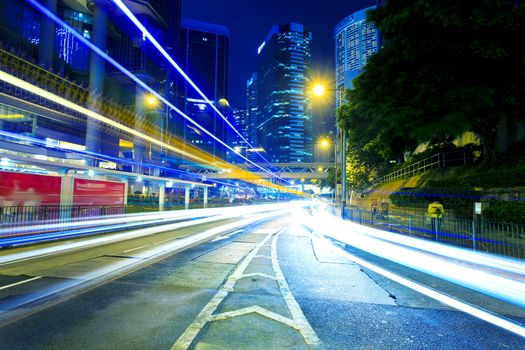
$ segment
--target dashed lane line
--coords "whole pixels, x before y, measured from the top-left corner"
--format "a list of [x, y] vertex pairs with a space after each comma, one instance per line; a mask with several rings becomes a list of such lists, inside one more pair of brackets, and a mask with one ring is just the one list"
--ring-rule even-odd
[[123, 251], [123, 253], [127, 253], [130, 252], [144, 248], [148, 247], [152, 244], [147, 244], [149, 245], [146, 245], [130, 249]]
[[19, 285], [23, 284], [39, 279], [43, 277], [44, 276], [37, 276], [32, 278], [24, 280], [14, 283], [4, 286], [0, 287], [0, 290], [8, 289], [9, 288]]
[[242, 229], [233, 232], [216, 238], [211, 241], [213, 242], [222, 240], [227, 239], [234, 235], [245, 231], [246, 230]]

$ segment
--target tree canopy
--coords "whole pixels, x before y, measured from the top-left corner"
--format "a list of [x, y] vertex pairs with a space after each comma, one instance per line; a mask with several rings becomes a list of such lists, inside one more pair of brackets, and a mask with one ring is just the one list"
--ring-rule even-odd
[[353, 81], [354, 88], [346, 93], [347, 103], [338, 110], [338, 122], [348, 133], [349, 147], [362, 155], [371, 152], [385, 159], [399, 159], [405, 150], [412, 151], [417, 145], [440, 135], [458, 136], [466, 131], [473, 131], [480, 135], [486, 157], [493, 158], [495, 154], [496, 130], [505, 120], [525, 119], [525, 4], [518, 0], [444, 0], [440, 1], [424, 0], [388, 0], [385, 5], [369, 13], [369, 19], [375, 23], [383, 38], [384, 45], [369, 61], [362, 74]]

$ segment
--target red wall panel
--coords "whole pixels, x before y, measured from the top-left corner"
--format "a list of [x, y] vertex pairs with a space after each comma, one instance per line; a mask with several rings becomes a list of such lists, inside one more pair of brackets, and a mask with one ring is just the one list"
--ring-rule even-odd
[[82, 179], [74, 179], [73, 200], [73, 205], [124, 205], [125, 188], [125, 184], [105, 181]]
[[9, 172], [0, 172], [0, 206], [29, 206], [52, 205], [60, 205], [61, 178], [57, 176], [51, 176], [32, 174]]

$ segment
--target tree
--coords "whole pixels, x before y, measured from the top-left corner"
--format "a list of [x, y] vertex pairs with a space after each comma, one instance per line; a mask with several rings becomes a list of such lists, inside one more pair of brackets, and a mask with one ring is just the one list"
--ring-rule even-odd
[[404, 151], [411, 150], [418, 144], [440, 135], [458, 136], [465, 131], [473, 131], [480, 135], [486, 159], [493, 162], [496, 156], [496, 128], [506, 121], [525, 118], [525, 47], [522, 43], [525, 30], [525, 6], [522, 1], [514, 0], [445, 0], [441, 1], [423, 0], [389, 0], [385, 6], [370, 13], [369, 19], [375, 22], [384, 39], [384, 47], [370, 59], [362, 74], [353, 81], [355, 88], [347, 93], [348, 103], [337, 112], [340, 124], [349, 130], [349, 143], [361, 152], [368, 150], [384, 158], [399, 158]]

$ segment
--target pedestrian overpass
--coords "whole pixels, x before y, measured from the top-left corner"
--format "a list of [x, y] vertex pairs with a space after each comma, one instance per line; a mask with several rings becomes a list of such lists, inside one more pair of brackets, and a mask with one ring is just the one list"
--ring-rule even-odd
[[[328, 170], [334, 167], [334, 163], [318, 163], [271, 163], [273, 164], [258, 163], [257, 165], [269, 170], [272, 173], [284, 179], [306, 179], [328, 179]], [[186, 165], [181, 167], [195, 173], [201, 174], [209, 179], [232, 179], [232, 176], [228, 169], [224, 169], [221, 171], [213, 171], [209, 169]], [[244, 164], [236, 164], [234, 165], [240, 168], [249, 171], [256, 175], [262, 179], [268, 179], [273, 177], [270, 173], [261, 171], [260, 168], [252, 164]]]

